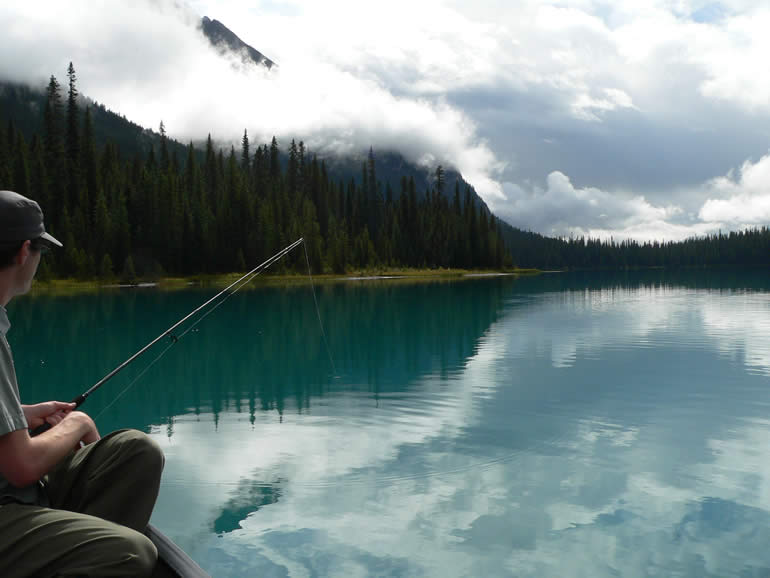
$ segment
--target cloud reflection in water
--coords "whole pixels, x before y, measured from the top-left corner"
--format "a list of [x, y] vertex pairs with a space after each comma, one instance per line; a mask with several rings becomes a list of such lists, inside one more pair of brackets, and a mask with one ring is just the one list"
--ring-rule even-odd
[[[228, 344], [257, 373], [269, 367], [276, 400], [262, 405], [252, 399], [263, 385], [256, 377], [222, 385], [231, 397], [209, 405], [202, 394], [197, 410], [177, 411], [171, 431], [162, 423], [151, 428], [169, 458], [155, 521], [215, 575], [643, 576], [656, 575], [707, 576], [756, 575], [770, 570], [767, 528], [770, 509], [769, 421], [770, 309], [767, 288], [707, 287], [685, 283], [567, 283], [553, 287], [543, 279], [524, 281], [483, 280], [463, 289], [438, 284], [420, 290], [359, 288], [322, 295], [324, 318], [342, 318], [345, 308], [356, 307], [356, 314], [332, 330], [334, 353], [344, 350], [342, 378], [332, 383], [313, 382], [323, 371], [291, 369], [291, 382], [280, 384], [268, 359]], [[308, 361], [306, 334], [284, 335], [276, 324], [267, 333], [280, 340], [269, 353]], [[205, 376], [231, 375], [237, 365], [230, 359], [221, 371], [216, 358], [206, 360]], [[274, 308], [280, 322], [292, 328], [291, 301]], [[461, 311], [461, 303], [475, 303], [473, 312]], [[423, 347], [410, 358], [411, 345]]]

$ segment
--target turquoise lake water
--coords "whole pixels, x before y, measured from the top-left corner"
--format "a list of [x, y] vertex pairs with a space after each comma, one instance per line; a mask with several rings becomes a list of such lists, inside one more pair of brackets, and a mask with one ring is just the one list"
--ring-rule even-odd
[[[310, 287], [258, 288], [237, 293], [149, 366], [165, 342], [93, 395], [82, 408], [95, 417], [102, 432], [129, 426], [149, 432], [162, 446], [168, 459], [153, 522], [214, 576], [767, 576], [770, 566], [770, 271], [717, 270], [697, 273], [551, 274], [533, 278], [482, 278], [457, 282], [343, 282], [315, 287], [331, 357], [324, 344]], [[73, 398], [216, 291], [137, 289], [71, 297], [26, 296], [10, 303], [10, 335], [24, 402]]]

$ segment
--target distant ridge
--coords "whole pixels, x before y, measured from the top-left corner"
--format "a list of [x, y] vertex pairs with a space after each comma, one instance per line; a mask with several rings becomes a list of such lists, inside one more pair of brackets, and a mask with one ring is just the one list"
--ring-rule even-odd
[[228, 50], [241, 55], [244, 62], [250, 61], [256, 64], [264, 66], [269, 69], [276, 64], [274, 62], [243, 41], [234, 33], [222, 23], [215, 19], [213, 20], [205, 16], [201, 19], [201, 28], [203, 33], [209, 40], [211, 44], [223, 52]]

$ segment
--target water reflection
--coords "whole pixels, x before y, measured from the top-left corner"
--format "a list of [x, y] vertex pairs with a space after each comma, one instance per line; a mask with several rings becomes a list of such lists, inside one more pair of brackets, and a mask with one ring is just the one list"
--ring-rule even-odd
[[[168, 463], [155, 521], [215, 575], [648, 576], [750, 576], [770, 573], [766, 529], [770, 510], [769, 419], [770, 302], [766, 275], [730, 273], [722, 277], [711, 272], [678, 274], [556, 275], [523, 280], [489, 279], [457, 284], [328, 286], [319, 298], [337, 372], [335, 376], [320, 337], [313, 300], [302, 289], [254, 291], [233, 299], [205, 326], [149, 372], [144, 381], [101, 418], [107, 425], [133, 423], [149, 429], [164, 446]], [[63, 366], [61, 380], [74, 382], [87, 372], [101, 373], [102, 357], [155, 334], [202, 300], [203, 294], [136, 293], [104, 296], [81, 302], [29, 299], [11, 313], [16, 354], [40, 343], [38, 328], [45, 318], [61, 326], [45, 330], [56, 349], [42, 366], [31, 354], [19, 360], [22, 383], [42, 383], [38, 396], [53, 388], [48, 362]], [[71, 336], [119, 326], [126, 343], [87, 336], [86, 366], [73, 361]], [[83, 316], [72, 321], [57, 303]]]
[[265, 506], [276, 503], [282, 495], [281, 480], [271, 483], [266, 483], [250, 480], [240, 482], [232, 497], [225, 506], [221, 514], [213, 521], [213, 531], [219, 535], [237, 530], [247, 517]]
[[[141, 386], [134, 389], [102, 418], [108, 424], [142, 424], [164, 422], [189, 411], [214, 413], [215, 424], [223, 411], [248, 412], [253, 424], [256, 412], [274, 410], [282, 415], [287, 405], [302, 412], [308, 410], [312, 399], [337, 389], [367, 392], [373, 396], [407, 390], [413, 379], [436, 370], [443, 378], [460, 368], [482, 334], [498, 315], [508, 280], [495, 283], [467, 282], [458, 287], [445, 283], [399, 286], [385, 284], [324, 286], [319, 293], [320, 310], [338, 374], [333, 376], [332, 365], [322, 341], [314, 303], [308, 287], [279, 290], [264, 289], [239, 293], [191, 332], [142, 378]], [[110, 369], [210, 296], [208, 292], [197, 291], [162, 293], [145, 290], [59, 298], [42, 296], [14, 302], [12, 312], [14, 348], [20, 352], [17, 369], [27, 385], [26, 395], [34, 398], [73, 397], [107, 373]], [[111, 401], [113, 396], [143, 371], [153, 358], [153, 351], [89, 400], [91, 412], [97, 412]]]

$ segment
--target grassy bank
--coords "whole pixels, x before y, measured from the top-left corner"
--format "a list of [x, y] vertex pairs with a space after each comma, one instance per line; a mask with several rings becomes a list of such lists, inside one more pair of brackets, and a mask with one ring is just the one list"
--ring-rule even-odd
[[[35, 280], [32, 289], [32, 294], [71, 294], [123, 289], [152, 287], [165, 290], [176, 290], [188, 288], [192, 286], [205, 287], [225, 287], [240, 278], [244, 273], [237, 272], [228, 274], [206, 275], [197, 275], [186, 277], [167, 277], [138, 280], [132, 284], [113, 280], [95, 279], [91, 280], [63, 279]], [[327, 273], [312, 276], [313, 283], [371, 282], [419, 282], [443, 280], [454, 281], [490, 276], [515, 275], [535, 275], [540, 271], [533, 269], [485, 270], [441, 269], [393, 269], [377, 268], [349, 272], [344, 275]], [[253, 278], [248, 284], [252, 286], [308, 284], [311, 280], [308, 274], [293, 273], [289, 274], [263, 273]]]

